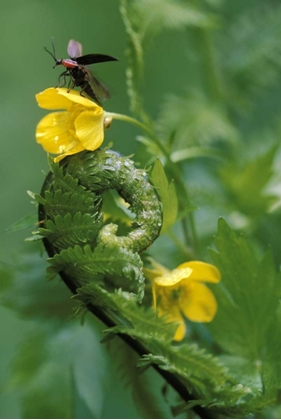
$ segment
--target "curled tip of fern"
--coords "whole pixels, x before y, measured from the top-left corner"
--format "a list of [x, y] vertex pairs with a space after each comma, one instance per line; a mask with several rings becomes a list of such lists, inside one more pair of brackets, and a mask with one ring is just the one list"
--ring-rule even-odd
[[[152, 185], [149, 181], [146, 172], [136, 168], [131, 160], [107, 149], [100, 149], [93, 152], [85, 151], [63, 159], [59, 164], [51, 163], [51, 170], [45, 180], [41, 193], [37, 200], [39, 204], [39, 228], [36, 234], [44, 237], [44, 243], [51, 258], [50, 263], [50, 271], [54, 273], [66, 272], [68, 276], [72, 277], [77, 287], [95, 280], [111, 286], [121, 287], [125, 290], [136, 293], [139, 301], [143, 297], [144, 281], [142, 270], [143, 265], [139, 254], [150, 246], [159, 235], [162, 224], [162, 206]], [[115, 223], [106, 222], [102, 210], [104, 192], [114, 189], [122, 199], [129, 204], [131, 212], [135, 215], [130, 227], [123, 235], [118, 235], [119, 226]]]

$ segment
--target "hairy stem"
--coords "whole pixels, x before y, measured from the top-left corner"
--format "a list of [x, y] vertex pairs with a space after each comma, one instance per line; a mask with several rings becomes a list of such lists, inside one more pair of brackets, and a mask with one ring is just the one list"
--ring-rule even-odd
[[[188, 402], [192, 400], [196, 399], [196, 397], [189, 393], [187, 389], [180, 379], [176, 375], [169, 372], [161, 369], [157, 364], [152, 364], [152, 366], [164, 379], [170, 386], [172, 386], [182, 399], [183, 401]], [[88, 310], [100, 320], [109, 328], [115, 327], [117, 325], [115, 321], [99, 307], [91, 304], [87, 305]], [[140, 357], [144, 355], [149, 353], [149, 350], [144, 347], [140, 342], [133, 338], [122, 333], [116, 334], [140, 356]], [[76, 294], [76, 290], [77, 286], [74, 282], [72, 278], [63, 272], [58, 273], [66, 285], [73, 294]], [[209, 411], [199, 405], [197, 405], [192, 408], [195, 413], [200, 417], [206, 419], [213, 418]], [[51, 243], [44, 237], [43, 242], [46, 250], [49, 256], [52, 257], [54, 256], [55, 252]]]
[[223, 98], [223, 89], [222, 80], [217, 63], [213, 46], [212, 38], [212, 34], [210, 30], [204, 29], [200, 29], [198, 32], [199, 48], [200, 46], [204, 76], [206, 84], [206, 89], [211, 98], [215, 101], [221, 101]]
[[167, 233], [180, 251], [184, 254], [186, 258], [190, 260], [194, 259], [194, 255], [192, 249], [182, 244], [183, 243], [179, 240], [177, 235], [170, 229], [169, 229]]

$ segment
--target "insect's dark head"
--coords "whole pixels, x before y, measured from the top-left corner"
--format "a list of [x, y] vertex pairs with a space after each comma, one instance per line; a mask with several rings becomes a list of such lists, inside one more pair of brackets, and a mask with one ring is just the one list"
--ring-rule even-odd
[[52, 67], [54, 68], [59, 65], [62, 65], [62, 61], [64, 60], [60, 59], [56, 59], [55, 61], [55, 65]]
[[53, 38], [51, 39], [53, 50], [53, 52], [49, 51], [46, 47], [44, 47], [45, 51], [51, 55], [55, 62], [55, 65], [52, 67], [54, 68], [59, 65], [62, 65], [62, 61], [64, 60], [60, 59], [57, 59], [56, 56], [55, 47]]

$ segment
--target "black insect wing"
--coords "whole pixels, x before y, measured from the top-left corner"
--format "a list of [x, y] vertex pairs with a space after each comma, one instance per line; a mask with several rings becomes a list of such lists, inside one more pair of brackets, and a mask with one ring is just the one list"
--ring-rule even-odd
[[[68, 70], [71, 77], [74, 86], [77, 86], [81, 88], [81, 95], [85, 93], [86, 95], [92, 99], [100, 106], [102, 106], [101, 101], [98, 95], [94, 86], [94, 83], [91, 83], [94, 78], [90, 71], [86, 67], [78, 65], [78, 66]], [[105, 99], [108, 97], [102, 94], [102, 98]]]
[[78, 63], [78, 64], [83, 65], [87, 65], [111, 61], [118, 61], [118, 59], [114, 57], [108, 55], [100, 54], [91, 54], [83, 55], [82, 57], [82, 44], [77, 41], [73, 39], [69, 41], [67, 49], [68, 54], [70, 58]]
[[114, 57], [103, 54], [92, 54], [82, 55], [82, 44], [77, 41], [72, 39], [69, 42], [67, 49], [68, 54], [70, 58], [78, 64], [78, 66], [69, 70], [69, 72], [72, 78], [74, 85], [82, 88], [81, 93], [82, 95], [84, 93], [92, 99], [99, 105], [101, 106], [101, 100], [109, 99], [110, 95], [108, 89], [100, 82], [86, 66], [99, 63], [113, 61], [119, 61]]
[[70, 77], [68, 85], [68, 92], [76, 86], [81, 88], [81, 95], [85, 94], [99, 105], [102, 107], [101, 100], [110, 98], [109, 92], [105, 86], [95, 78], [91, 71], [86, 66], [93, 64], [110, 61], [118, 61], [114, 57], [102, 54], [94, 54], [82, 55], [82, 44], [75, 40], [70, 40], [68, 44], [67, 51], [70, 59], [57, 59], [53, 40], [52, 38], [53, 53], [46, 48], [45, 49], [52, 57], [54, 59], [55, 63], [54, 67], [61, 65], [65, 68], [65, 72], [61, 73], [58, 79], [58, 86], [65, 86], [67, 82], [66, 78]]
[[71, 58], [74, 60], [79, 64], [84, 65], [96, 64], [98, 63], [114, 61], [118, 61], [118, 59], [114, 57], [108, 55], [100, 54], [89, 54], [79, 57]]

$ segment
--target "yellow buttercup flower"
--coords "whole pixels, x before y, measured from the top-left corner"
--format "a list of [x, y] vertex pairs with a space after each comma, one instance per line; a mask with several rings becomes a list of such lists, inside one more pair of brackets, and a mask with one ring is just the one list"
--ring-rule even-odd
[[184, 316], [191, 321], [196, 322], [208, 322], [212, 321], [217, 311], [217, 303], [214, 294], [203, 282], [216, 283], [220, 282], [221, 276], [219, 270], [214, 266], [210, 264], [198, 261], [192, 261], [181, 264], [175, 269], [171, 271], [159, 264], [153, 261], [153, 269], [144, 269], [146, 276], [152, 281], [153, 303], [155, 309], [157, 309], [159, 315], [166, 315], [168, 320], [179, 324], [173, 340], [180, 341], [184, 338], [186, 331]]
[[94, 102], [80, 95], [80, 93], [73, 90], [69, 92], [64, 88], [49, 88], [35, 96], [40, 107], [50, 110], [64, 110], [50, 113], [44, 117], [37, 126], [36, 131], [36, 140], [48, 153], [61, 154], [53, 160], [57, 162], [64, 158], [65, 156], [75, 154], [84, 150], [95, 150], [99, 148], [104, 139], [104, 110]]

